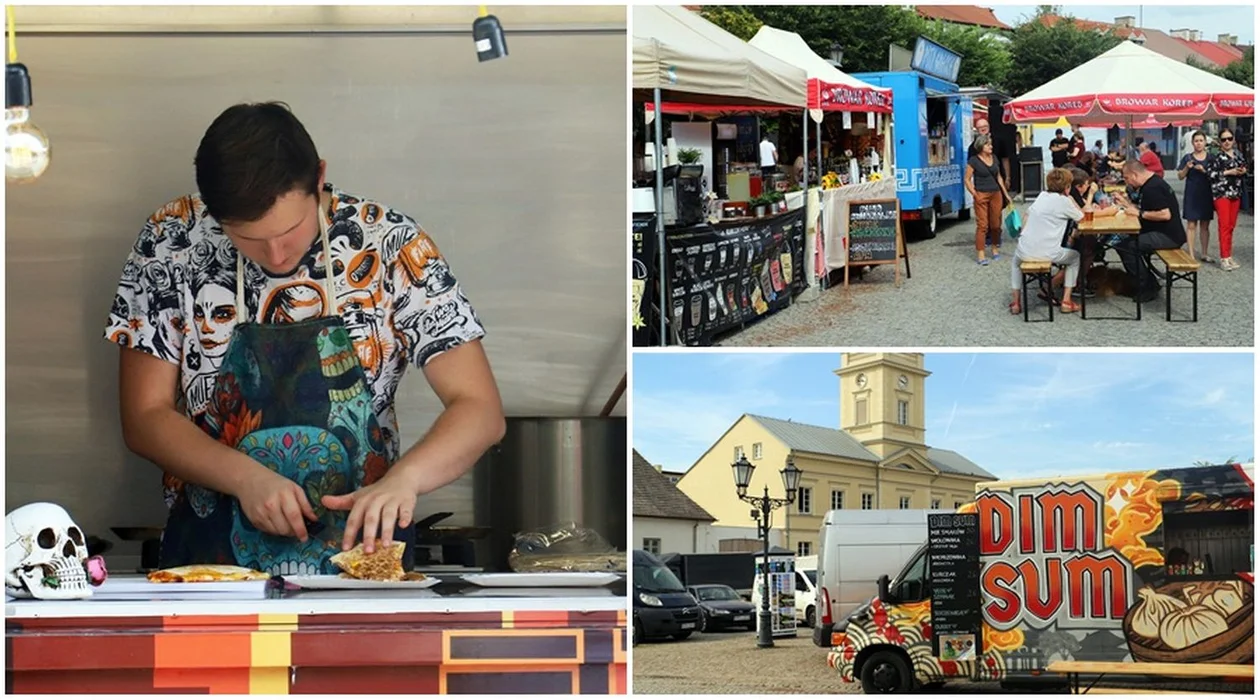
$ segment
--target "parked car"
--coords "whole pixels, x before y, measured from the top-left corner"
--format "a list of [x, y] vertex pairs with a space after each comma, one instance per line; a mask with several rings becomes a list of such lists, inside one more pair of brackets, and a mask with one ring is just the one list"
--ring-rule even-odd
[[754, 631], [756, 624], [754, 605], [740, 597], [737, 591], [730, 586], [723, 584], [708, 584], [688, 587], [688, 591], [698, 602], [700, 608], [699, 631], [706, 632], [735, 627], [742, 627]]
[[685, 588], [670, 569], [648, 551], [634, 549], [632, 561], [633, 599], [633, 645], [648, 639], [669, 637], [678, 640], [685, 639], [698, 629], [700, 621], [700, 608], [695, 599]]

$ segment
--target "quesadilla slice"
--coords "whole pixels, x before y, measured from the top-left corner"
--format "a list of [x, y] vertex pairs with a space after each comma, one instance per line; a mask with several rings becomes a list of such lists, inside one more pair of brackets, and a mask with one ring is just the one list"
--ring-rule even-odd
[[270, 578], [269, 574], [243, 567], [228, 565], [189, 565], [150, 572], [147, 577], [150, 582], [159, 583], [184, 583], [229, 582], [266, 580]]
[[402, 558], [407, 544], [395, 541], [390, 547], [382, 547], [378, 541], [374, 551], [370, 554], [365, 553], [361, 542], [352, 549], [333, 556], [330, 561], [351, 578], [374, 581], [402, 581], [405, 574], [402, 565]]

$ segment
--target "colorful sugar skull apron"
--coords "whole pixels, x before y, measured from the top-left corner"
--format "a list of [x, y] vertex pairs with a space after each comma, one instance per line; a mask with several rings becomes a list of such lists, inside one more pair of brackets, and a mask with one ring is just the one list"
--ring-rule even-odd
[[[385, 447], [372, 403], [370, 384], [335, 304], [332, 258], [325, 212], [321, 209], [318, 217], [325, 260], [323, 317], [283, 324], [241, 323], [235, 327], [215, 381], [213, 398], [199, 424], [206, 433], [301, 486], [319, 521], [307, 523], [308, 541], [270, 535], [254, 527], [235, 498], [189, 483], [170, 511], [161, 551], [161, 568], [199, 563], [234, 564], [274, 574], [329, 574], [337, 572], [329, 557], [339, 552], [348, 512], [327, 510], [320, 501], [323, 495], [345, 495], [379, 479], [386, 470]], [[250, 319], [245, 303], [243, 258], [237, 253], [237, 318]], [[400, 531], [395, 541], [413, 542]]]

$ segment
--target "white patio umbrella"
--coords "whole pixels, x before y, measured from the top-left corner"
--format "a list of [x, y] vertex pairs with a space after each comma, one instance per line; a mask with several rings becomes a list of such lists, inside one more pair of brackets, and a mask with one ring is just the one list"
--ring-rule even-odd
[[1102, 55], [1011, 101], [1005, 107], [1004, 121], [1031, 122], [1065, 118], [1075, 123], [1122, 122], [1152, 120], [1166, 122], [1197, 119], [1208, 120], [1254, 115], [1254, 90], [1126, 41]]

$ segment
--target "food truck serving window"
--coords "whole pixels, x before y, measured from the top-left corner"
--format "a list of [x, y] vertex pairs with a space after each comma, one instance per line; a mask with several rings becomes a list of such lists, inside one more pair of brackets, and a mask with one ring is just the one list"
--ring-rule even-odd
[[1251, 548], [1253, 544], [1254, 510], [1249, 502], [1243, 507], [1231, 507], [1229, 502], [1219, 500], [1188, 503], [1166, 504], [1164, 515], [1165, 540], [1164, 545], [1166, 574], [1175, 577], [1204, 577], [1227, 576], [1251, 570]]

